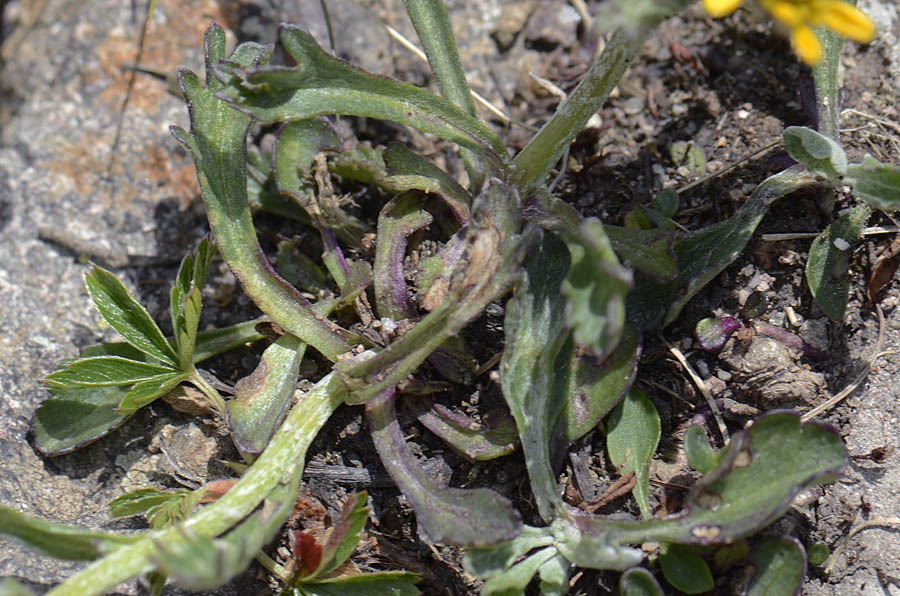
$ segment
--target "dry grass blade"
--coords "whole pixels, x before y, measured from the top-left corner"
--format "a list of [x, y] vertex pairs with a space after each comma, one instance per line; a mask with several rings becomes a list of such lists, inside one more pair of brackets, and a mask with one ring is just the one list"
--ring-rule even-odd
[[699, 377], [680, 350], [664, 339], [669, 350], [682, 365], [697, 388], [701, 392], [712, 412], [719, 431], [725, 444], [729, 442], [730, 436], [721, 413], [709, 389], [703, 379]]

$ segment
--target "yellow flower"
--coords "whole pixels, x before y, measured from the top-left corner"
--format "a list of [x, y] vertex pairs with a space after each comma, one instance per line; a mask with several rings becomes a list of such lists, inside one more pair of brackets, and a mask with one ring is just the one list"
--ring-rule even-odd
[[[860, 43], [869, 43], [875, 37], [875, 26], [869, 17], [852, 5], [842, 0], [758, 0], [759, 4], [778, 21], [790, 29], [792, 42], [796, 52], [805, 63], [813, 65], [821, 61], [822, 51], [821, 44], [811, 28], [822, 25], [843, 36]], [[703, 4], [708, 14], [716, 18], [726, 16], [738, 8], [743, 0], [703, 0]]]

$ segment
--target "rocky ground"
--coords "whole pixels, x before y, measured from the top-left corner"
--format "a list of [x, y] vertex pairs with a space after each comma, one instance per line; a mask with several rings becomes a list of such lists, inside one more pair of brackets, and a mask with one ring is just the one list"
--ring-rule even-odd
[[[99, 323], [81, 283], [88, 259], [117, 271], [159, 320], [166, 311], [168, 286], [180, 257], [206, 233], [192, 163], [167, 132], [169, 124], [187, 125], [183, 101], [171, 94], [166, 77], [177, 65], [202, 70], [201, 37], [210, 19], [224, 25], [233, 38], [274, 41], [276, 21], [293, 19], [327, 40], [318, 2], [276, 3], [201, 0], [157, 3], [141, 62], [164, 76], [136, 75], [125, 115], [121, 115], [145, 8], [115, 1], [20, 0], [3, 2], [0, 119], [0, 502], [32, 515], [85, 527], [128, 530], [140, 522], [110, 520], [105, 506], [114, 496], [141, 486], [172, 487], [227, 475], [217, 458], [229, 458], [228, 443], [213, 422], [181, 415], [161, 404], [143, 410], [114, 434], [76, 453], [52, 459], [38, 457], [26, 436], [36, 406], [47, 397], [40, 380], [80, 347], [114, 336]], [[650, 41], [612, 99], [576, 145], [558, 191], [585, 213], [619, 224], [625, 212], [663, 188], [682, 188], [709, 173], [724, 172], [682, 193], [680, 223], [692, 230], [729, 216], [762, 178], [784, 166], [778, 148], [752, 156], [778, 140], [784, 126], [807, 123], [802, 97], [809, 75], [766, 21], [745, 10], [720, 22], [707, 19], [698, 5], [667, 22]], [[853, 252], [851, 301], [842, 324], [831, 323], [812, 301], [802, 274], [810, 239], [768, 241], [762, 234], [820, 231], [832, 217], [814, 194], [777, 203], [740, 259], [703, 291], [664, 335], [681, 347], [700, 376], [713, 379], [735, 424], [754, 411], [789, 405], [807, 408], [848, 386], [876, 350], [879, 321], [864, 292], [874, 263], [896, 234], [869, 235]], [[517, 120], [539, 125], [578, 80], [598, 42], [574, 6], [563, 1], [448, 2], [472, 87]], [[820, 418], [840, 428], [852, 460], [844, 476], [830, 487], [805, 493], [777, 530], [832, 545], [860, 522], [894, 517], [900, 505], [900, 476], [896, 432], [900, 371], [896, 354], [880, 359], [849, 399]], [[475, 586], [459, 569], [459, 552], [417, 541], [413, 518], [374, 457], [358, 409], [340, 409], [313, 447], [305, 491], [329, 512], [346, 493], [366, 488], [373, 497], [374, 561], [423, 573], [426, 593], [474, 594]], [[853, 159], [865, 153], [896, 163], [900, 154], [900, 18], [893, 0], [859, 0], [880, 28], [878, 38], [867, 48], [848, 43], [843, 56], [846, 116], [843, 143]], [[399, 0], [358, 3], [331, 1], [341, 55], [373, 71], [426, 85], [427, 69], [371, 20], [375, 17], [414, 38]], [[850, 541], [830, 575], [812, 568], [805, 594], [900, 594], [900, 545], [893, 525], [868, 528]], [[760, 320], [794, 329], [830, 356], [820, 362], [801, 361], [778, 344], [731, 348], [718, 358], [691, 351], [690, 332], [698, 319], [714, 314], [738, 315], [753, 293], [766, 300]], [[677, 473], [677, 429], [691, 415], [684, 403], [701, 403], [680, 365], [669, 359], [659, 338], [648, 337], [641, 379], [663, 418], [663, 452], [652, 472], [662, 482]], [[523, 494], [521, 459], [498, 466], [474, 466], [459, 460], [423, 429], [407, 423], [408, 438], [421, 445], [432, 471], [457, 484], [490, 483], [506, 494]], [[74, 572], [80, 565], [44, 559], [6, 541], [0, 542], [0, 577], [13, 576], [42, 592]], [[204, 323], [219, 325], [254, 313], [226, 270], [215, 269], [209, 295], [224, 307], [206, 309]], [[877, 298], [885, 314], [882, 350], [900, 349], [897, 286], [890, 282]], [[254, 351], [216, 360], [210, 367], [222, 379], [232, 382], [253, 368]], [[581, 443], [576, 452], [600, 484], [609, 479], [602, 457], [602, 438]], [[271, 594], [273, 589], [255, 567], [217, 594]], [[484, 363], [498, 347], [490, 332], [501, 310], [479, 322], [487, 339], [475, 356]], [[609, 577], [586, 573], [572, 593], [604, 593]], [[530, 134], [485, 114], [512, 146], [522, 146]], [[702, 150], [705, 166], [672, 155], [678, 143]], [[121, 594], [141, 593], [139, 585], [121, 586]], [[875, 216], [870, 225], [894, 225], [887, 217]], [[793, 394], [792, 405], [770, 399]]]

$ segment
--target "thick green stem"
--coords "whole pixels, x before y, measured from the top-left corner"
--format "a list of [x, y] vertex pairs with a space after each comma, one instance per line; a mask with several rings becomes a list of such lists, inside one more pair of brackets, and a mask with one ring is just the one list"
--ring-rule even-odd
[[[823, 47], [823, 57], [820, 63], [812, 69], [815, 84], [818, 122], [818, 132], [839, 142], [840, 102], [840, 87], [838, 83], [838, 73], [843, 37], [824, 28], [820, 28], [815, 32]], [[851, 0], [851, 4], [856, 4], [855, 0]]]
[[157, 544], [172, 545], [185, 540], [187, 533], [213, 538], [226, 531], [250, 514], [280, 482], [286, 481], [303, 466], [306, 450], [318, 432], [344, 398], [343, 386], [333, 372], [315, 385], [291, 411], [279, 431], [272, 439], [268, 447], [238, 482], [220, 499], [180, 525], [152, 533], [138, 542], [118, 549], [93, 564], [49, 592], [47, 596], [99, 596], [123, 582], [153, 569], [154, 565], [151, 558]]

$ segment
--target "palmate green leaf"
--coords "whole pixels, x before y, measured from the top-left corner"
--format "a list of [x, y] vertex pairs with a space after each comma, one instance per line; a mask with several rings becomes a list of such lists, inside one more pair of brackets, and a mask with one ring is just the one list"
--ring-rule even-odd
[[664, 596], [664, 593], [652, 573], [645, 569], [640, 567], [634, 567], [623, 573], [619, 581], [619, 596]]
[[305, 581], [326, 575], [341, 566], [351, 556], [359, 541], [360, 533], [364, 527], [368, 516], [369, 510], [366, 504], [369, 495], [364, 491], [350, 496], [343, 505], [340, 516], [332, 529], [331, 533], [322, 549], [322, 557], [319, 565], [312, 575], [301, 579], [301, 581]]
[[265, 350], [257, 367], [250, 375], [239, 380], [235, 385], [233, 398], [227, 402], [226, 422], [231, 431], [232, 440], [241, 452], [252, 454], [261, 453], [282, 422], [291, 403], [298, 378], [300, 364], [307, 346], [289, 333], [280, 337]]
[[359, 575], [312, 581], [290, 589], [289, 596], [413, 596], [421, 593], [414, 585], [420, 580], [418, 576], [412, 573], [399, 571], [382, 571], [384, 572], [364, 573]]
[[596, 356], [601, 358], [609, 354], [619, 342], [624, 327], [625, 299], [632, 285], [631, 273], [620, 265], [601, 222], [595, 219], [588, 219], [581, 223], [577, 231], [562, 236], [568, 247], [571, 258], [571, 266], [561, 288], [563, 294], [568, 298], [565, 308], [566, 325], [572, 329], [575, 342]]
[[[296, 290], [277, 275], [261, 255], [247, 194], [246, 137], [251, 121], [250, 117], [229, 108], [212, 94], [223, 87], [212, 75], [213, 65], [225, 56], [225, 34], [220, 27], [212, 24], [205, 35], [207, 80], [206, 86], [191, 71], [181, 70], [179, 74], [180, 85], [190, 108], [191, 134], [177, 127], [172, 128], [173, 134], [191, 154], [194, 160], [209, 221], [221, 255], [254, 303], [277, 324], [315, 348], [332, 361], [358, 343], [358, 338], [322, 316], [316, 314], [309, 303]], [[252, 67], [268, 60], [272, 48], [246, 43], [237, 47], [229, 60], [229, 67]]]
[[783, 135], [785, 148], [791, 157], [805, 166], [810, 171], [837, 183], [847, 171], [848, 165], [846, 154], [836, 141], [807, 127], [792, 126], [786, 128]]
[[661, 546], [659, 557], [660, 566], [664, 576], [668, 582], [680, 591], [689, 594], [698, 594], [708, 592], [714, 588], [714, 582], [709, 568], [705, 561], [696, 553], [684, 546], [675, 544]]
[[859, 239], [862, 229], [872, 210], [866, 203], [861, 203], [834, 221], [815, 239], [810, 247], [806, 268], [806, 277], [808, 286], [817, 303], [829, 318], [835, 321], [841, 321], [849, 298], [850, 278], [849, 263], [853, 247]]
[[62, 368], [49, 375], [46, 380], [50, 385], [60, 387], [77, 386], [98, 387], [107, 386], [128, 385], [159, 376], [180, 372], [172, 368], [115, 356], [96, 356], [98, 357], [81, 358], [70, 363], [66, 368]]
[[394, 390], [366, 402], [366, 412], [374, 444], [384, 466], [415, 511], [420, 537], [430, 542], [442, 542], [456, 545], [483, 546], [511, 540], [522, 530], [521, 516], [511, 505], [510, 501], [495, 491], [487, 488], [464, 489], [440, 487], [426, 473], [406, 443], [394, 407]]
[[505, 322], [505, 344], [501, 364], [501, 385], [505, 399], [516, 421], [533, 492], [541, 517], [548, 523], [554, 516], [555, 510], [562, 506], [551, 464], [550, 447], [551, 433], [568, 399], [574, 349], [564, 316], [565, 299], [560, 290], [569, 270], [569, 255], [563, 243], [548, 233], [526, 261], [521, 284], [507, 304]]
[[67, 525], [54, 523], [30, 517], [4, 506], [0, 505], [0, 535], [10, 537], [43, 555], [65, 560], [90, 561], [114, 550], [122, 545], [132, 543], [139, 539], [139, 536], [127, 536], [86, 530]]
[[804, 580], [806, 576], [807, 558], [804, 548], [795, 538], [778, 538], [768, 540], [756, 546], [750, 553], [748, 557], [749, 562], [753, 564], [756, 570], [744, 594], [748, 596], [755, 596], [782, 595], [786, 596], [799, 595], [802, 590]]
[[125, 341], [142, 352], [173, 367], [177, 366], [178, 357], [156, 324], [144, 308], [139, 304], [131, 293], [114, 274], [95, 265], [85, 277], [85, 284], [97, 310], [107, 323], [121, 335]]
[[191, 370], [193, 363], [193, 352], [195, 347], [202, 304], [201, 290], [206, 281], [210, 265], [216, 249], [208, 239], [203, 239], [195, 250], [183, 258], [173, 286], [170, 292], [170, 310], [174, 334], [174, 342], [178, 357], [179, 367], [185, 371]]
[[170, 373], [155, 376], [136, 383], [122, 398], [117, 409], [122, 414], [128, 415], [133, 413], [137, 410], [169, 392], [180, 383], [188, 378], [188, 374], [175, 371]]
[[867, 154], [859, 164], [854, 163], [849, 165], [844, 182], [851, 185], [856, 196], [867, 201], [876, 208], [886, 211], [895, 211], [900, 209], [900, 166], [892, 164], [884, 164]]
[[324, 52], [315, 42], [310, 34], [292, 25], [282, 25], [281, 40], [285, 50], [298, 62], [295, 68], [276, 67], [242, 68], [225, 67], [217, 69], [217, 75], [228, 85], [217, 95], [265, 123], [299, 120], [330, 114], [361, 116], [395, 121], [483, 153], [496, 162], [506, 153], [504, 144], [478, 120], [452, 104], [414, 85], [366, 73]]
[[716, 467], [697, 482], [689, 494], [683, 511], [666, 519], [635, 522], [611, 522], [590, 516], [578, 517], [581, 527], [600, 533], [613, 531], [622, 543], [641, 543], [651, 540], [662, 542], [690, 544], [727, 544], [749, 535], [773, 522], [786, 511], [797, 494], [809, 486], [833, 481], [847, 464], [847, 453], [839, 435], [829, 426], [814, 423], [801, 424], [799, 415], [791, 412], [770, 412], [756, 420], [753, 426], [732, 436], [730, 443], [720, 453]]
[[633, 491], [642, 515], [645, 519], [652, 516], [649, 501], [649, 466], [658, 444], [661, 433], [660, 419], [656, 409], [644, 393], [636, 387], [632, 387], [624, 399], [612, 412], [607, 421], [607, 448], [611, 462], [622, 475], [631, 472], [635, 473], [636, 482]]
[[769, 177], [756, 188], [747, 202], [727, 220], [690, 233], [676, 241], [674, 247], [678, 270], [676, 277], [662, 283], [643, 275], [636, 275], [634, 288], [627, 297], [627, 317], [634, 325], [644, 331], [659, 329], [674, 321], [689, 300], [736, 258], [744, 248], [758, 225], [774, 201], [801, 188], [815, 183], [815, 177], [797, 166]]

